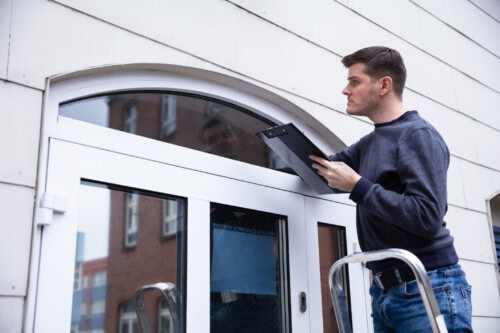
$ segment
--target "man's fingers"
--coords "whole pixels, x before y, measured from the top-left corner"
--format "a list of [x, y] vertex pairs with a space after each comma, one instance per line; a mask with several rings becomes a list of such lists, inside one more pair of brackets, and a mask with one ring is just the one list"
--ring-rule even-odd
[[319, 164], [323, 166], [324, 167], [328, 167], [330, 161], [324, 159], [315, 155], [311, 155], [313, 154], [309, 155], [309, 158]]

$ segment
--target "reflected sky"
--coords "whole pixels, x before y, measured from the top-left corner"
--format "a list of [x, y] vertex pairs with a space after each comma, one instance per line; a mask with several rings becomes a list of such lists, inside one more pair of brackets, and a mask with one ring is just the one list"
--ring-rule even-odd
[[[80, 185], [80, 199], [78, 225], [77, 230], [85, 234], [84, 256], [83, 260], [86, 261], [106, 257], [108, 256], [109, 231], [110, 211], [110, 190], [100, 187], [85, 185]], [[87, 242], [91, 240], [91, 245]]]

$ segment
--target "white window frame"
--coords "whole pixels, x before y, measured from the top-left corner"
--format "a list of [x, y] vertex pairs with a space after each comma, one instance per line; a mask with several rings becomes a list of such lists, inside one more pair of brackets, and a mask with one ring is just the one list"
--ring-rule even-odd
[[[312, 128], [277, 104], [245, 91], [240, 81], [229, 84], [194, 77], [192, 73], [182, 74], [175, 72], [136, 70], [125, 70], [120, 72], [93, 73], [80, 78], [60, 79], [51, 82], [46, 105], [46, 115], [43, 120], [43, 125], [46, 129], [42, 143], [41, 158], [46, 159], [49, 138], [56, 138], [129, 155], [187, 168], [193, 168], [194, 163], [198, 171], [219, 175], [256, 184], [317, 197], [319, 196], [297, 176], [269, 169], [264, 171], [261, 167], [233, 160], [221, 163], [220, 156], [205, 154], [200, 164], [200, 153], [191, 149], [119, 131], [112, 131], [108, 128], [64, 117], [58, 117], [59, 104], [87, 96], [101, 95], [118, 91], [176, 91], [214, 98], [240, 106], [278, 124], [293, 123], [303, 132], [321, 149], [326, 152], [335, 152], [334, 146], [316, 133]], [[40, 171], [41, 188], [44, 184], [45, 174]], [[339, 196], [330, 196], [333, 201], [338, 201]], [[340, 199], [347, 204], [347, 199]], [[339, 149], [339, 142], [335, 147]]]

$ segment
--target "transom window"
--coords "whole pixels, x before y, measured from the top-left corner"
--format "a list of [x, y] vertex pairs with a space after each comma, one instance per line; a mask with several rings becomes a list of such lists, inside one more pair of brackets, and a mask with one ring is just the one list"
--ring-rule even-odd
[[286, 172], [293, 173], [271, 150], [256, 137], [255, 133], [274, 126], [274, 123], [250, 111], [229, 103], [202, 96], [176, 92], [149, 92], [124, 92], [113, 94], [97, 96], [65, 103], [59, 107], [59, 115], [153, 139], [260, 166]]

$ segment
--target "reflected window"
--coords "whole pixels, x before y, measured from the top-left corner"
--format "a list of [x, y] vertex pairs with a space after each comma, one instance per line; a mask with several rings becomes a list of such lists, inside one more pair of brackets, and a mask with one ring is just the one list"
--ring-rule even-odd
[[176, 130], [177, 126], [176, 120], [177, 110], [176, 102], [178, 97], [174, 95], [162, 95], [161, 116], [161, 122], [160, 139], [164, 141], [168, 140], [168, 138], [174, 134]]
[[159, 324], [158, 333], [174, 333], [174, 329], [172, 316], [168, 307], [167, 301], [163, 298], [162, 298], [159, 303]]
[[120, 306], [119, 330], [119, 333], [139, 333], [138, 326], [138, 320], [136, 315], [135, 308], [133, 302], [126, 302]]
[[93, 97], [65, 103], [60, 106], [59, 111], [60, 116], [71, 118], [153, 139], [264, 167], [291, 173], [292, 171], [263, 143], [256, 137], [255, 133], [273, 127], [274, 123], [250, 111], [229, 103], [202, 96], [178, 92], [156, 92], [125, 92]]
[[[99, 330], [106, 332], [138, 332], [138, 323], [134, 303], [127, 302], [134, 299], [135, 292], [139, 287], [160, 282], [169, 282], [176, 285], [175, 298], [175, 313], [168, 314], [180, 324], [175, 333], [185, 332], [186, 237], [186, 221], [187, 199], [179, 197], [82, 180], [80, 188], [77, 230], [79, 236], [75, 258], [75, 268], [77, 264], [81, 273], [75, 276], [72, 309], [71, 328], [76, 332]], [[123, 235], [129, 226], [124, 223], [125, 217], [131, 210], [140, 222], [134, 230], [135, 239], [145, 241], [137, 241], [133, 251], [123, 247]], [[164, 227], [164, 208], [168, 202], [174, 202], [172, 209], [175, 213], [175, 228], [170, 229], [169, 237], [164, 239], [162, 231]], [[149, 312], [154, 331], [157, 331], [161, 314], [153, 309], [158, 309], [158, 299], [154, 297], [146, 297], [144, 303]]]
[[126, 132], [134, 134], [136, 133], [137, 121], [137, 115], [138, 111], [136, 105], [131, 105], [125, 109], [123, 120], [123, 130]]
[[285, 217], [218, 204], [211, 203], [211, 242], [210, 305], [211, 332], [238, 332], [242, 331], [276, 333], [289, 332], [288, 271], [287, 267], [286, 224]]
[[184, 219], [183, 214], [184, 210], [182, 206], [183, 202], [182, 200], [174, 199], [169, 200], [165, 200], [163, 206], [163, 236], [168, 236], [176, 233], [178, 223]]
[[135, 193], [126, 193], [125, 198], [126, 202], [125, 229], [124, 242], [125, 240], [125, 247], [134, 247], [137, 243], [137, 234], [139, 219], [139, 196]]
[[[331, 299], [328, 277], [331, 266], [338, 260], [347, 255], [347, 250], [345, 228], [333, 225], [318, 223], [318, 235], [319, 255], [320, 265], [321, 287], [322, 302], [323, 322], [323, 332], [339, 332]], [[346, 264], [341, 269], [341, 283], [346, 296], [345, 300], [341, 300], [341, 304], [346, 306], [349, 316], [351, 316], [349, 291], [348, 286], [348, 270]]]

